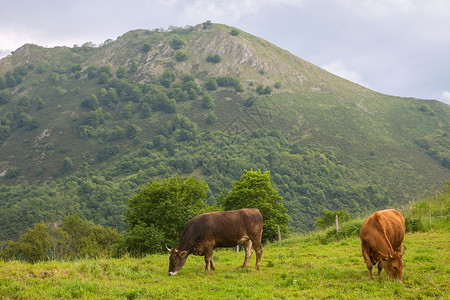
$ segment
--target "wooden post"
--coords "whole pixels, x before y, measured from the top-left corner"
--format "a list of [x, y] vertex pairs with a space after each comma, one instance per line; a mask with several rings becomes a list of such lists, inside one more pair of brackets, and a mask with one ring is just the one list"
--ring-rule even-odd
[[410, 220], [413, 221], [412, 206], [411, 201], [409, 201], [409, 208]]
[[338, 235], [339, 230], [338, 215], [336, 215], [336, 232]]
[[280, 227], [278, 224], [277, 228], [278, 232], [278, 240], [280, 244], [281, 242], [281, 234]]
[[431, 223], [432, 216], [431, 215], [431, 207], [430, 210], [430, 232], [432, 228]]
[[237, 245], [236, 248], [236, 252], [239, 252], [239, 245]]

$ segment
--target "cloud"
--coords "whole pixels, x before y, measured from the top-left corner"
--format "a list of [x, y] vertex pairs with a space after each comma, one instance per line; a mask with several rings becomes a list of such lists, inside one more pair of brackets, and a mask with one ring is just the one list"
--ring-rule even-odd
[[234, 24], [246, 17], [250, 16], [257, 15], [262, 11], [266, 9], [274, 9], [288, 7], [299, 8], [303, 7], [304, 0], [230, 0], [226, 1], [216, 0], [196, 0], [191, 4], [187, 5], [184, 13], [186, 20], [190, 23], [194, 23], [201, 19], [202, 20], [210, 19], [214, 22], [223, 22], [229, 24]]
[[19, 47], [26, 43], [33, 43], [34, 41], [31, 34], [19, 31], [0, 30], [0, 51], [9, 51], [14, 50]]
[[[416, 0], [362, 0], [358, 1], [350, 0], [338, 0], [336, 3], [341, 5], [345, 7], [354, 14], [366, 18], [368, 17], [373, 18], [384, 18], [390, 16], [402, 14], [406, 14], [411, 13], [417, 10]], [[433, 1], [435, 0], [428, 0]]]
[[321, 67], [329, 72], [353, 82], [359, 84], [368, 88], [370, 88], [368, 83], [364, 82], [361, 76], [358, 72], [351, 70], [347, 68], [342, 60], [337, 60]]
[[439, 98], [439, 100], [440, 100], [445, 103], [450, 105], [450, 91], [444, 91]]

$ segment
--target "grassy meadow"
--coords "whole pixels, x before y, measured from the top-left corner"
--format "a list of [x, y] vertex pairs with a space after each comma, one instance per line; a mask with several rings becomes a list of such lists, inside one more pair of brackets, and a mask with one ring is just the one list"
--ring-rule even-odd
[[383, 270], [381, 280], [369, 281], [369, 275], [361, 254], [359, 237], [355, 236], [329, 242], [324, 244], [324, 234], [318, 233], [294, 236], [279, 243], [265, 245], [261, 267], [258, 271], [254, 270], [255, 254], [251, 260], [251, 267], [244, 269], [236, 268], [243, 263], [244, 251], [237, 252], [228, 249], [215, 251], [215, 260], [216, 270], [205, 275], [203, 257], [190, 256], [181, 272], [175, 276], [168, 276], [168, 255], [151, 255], [141, 259], [134, 258], [83, 260], [72, 262], [51, 261], [34, 264], [16, 261], [0, 262], [0, 299], [7, 299], [218, 299], [287, 299], [310, 298], [365, 299], [448, 299], [450, 283], [450, 233], [447, 229], [434, 232], [406, 234], [405, 241], [407, 251], [404, 257], [404, 283], [390, 280]]

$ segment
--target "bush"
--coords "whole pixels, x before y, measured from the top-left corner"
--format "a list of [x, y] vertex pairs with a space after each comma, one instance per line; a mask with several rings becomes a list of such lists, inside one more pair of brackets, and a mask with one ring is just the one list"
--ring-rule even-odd
[[146, 53], [150, 51], [152, 47], [150, 43], [149, 42], [145, 42], [147, 43], [144, 43], [142, 47], [142, 51]]
[[222, 59], [221, 59], [220, 55], [216, 54], [215, 55], [209, 54], [207, 57], [206, 61], [209, 62], [213, 63], [217, 63], [221, 62]]
[[233, 28], [230, 33], [232, 36], [236, 36], [239, 35], [239, 31], [237, 29]]
[[215, 78], [208, 78], [205, 83], [204, 85], [207, 90], [213, 91], [217, 90], [218, 86], [218, 84]]
[[182, 62], [187, 60], [188, 59], [188, 55], [185, 51], [181, 50], [177, 50], [175, 54], [175, 58], [177, 62]]
[[361, 227], [364, 221], [365, 220], [353, 220], [348, 222], [341, 225], [338, 232], [336, 232], [336, 228], [331, 228], [322, 233], [313, 236], [322, 244], [327, 244], [331, 242], [340, 240], [344, 238], [355, 236], [359, 236]]
[[412, 232], [410, 233], [417, 232], [421, 232], [425, 231], [425, 229], [420, 219], [415, 219], [411, 220], [408, 218], [406, 219], [405, 220], [405, 226], [406, 232]]
[[211, 109], [214, 108], [214, 101], [213, 97], [209, 94], [205, 94], [202, 100], [202, 107], [207, 109]]
[[171, 46], [173, 50], [178, 50], [184, 47], [185, 46], [185, 42], [184, 41], [180, 39], [178, 35], [175, 35], [171, 42], [170, 41], [170, 46]]

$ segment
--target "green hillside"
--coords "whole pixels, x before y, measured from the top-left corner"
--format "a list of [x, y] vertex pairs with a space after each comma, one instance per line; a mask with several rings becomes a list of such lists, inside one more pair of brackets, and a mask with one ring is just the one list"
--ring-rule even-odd
[[308, 231], [324, 210], [345, 210], [355, 215], [402, 203], [443, 187], [450, 174], [449, 106], [440, 102], [388, 96], [367, 89], [331, 74], [257, 37], [228, 26], [206, 22], [193, 27], [179, 28], [168, 31], [135, 30], [97, 46], [87, 43], [81, 46], [48, 48], [27, 44], [0, 61], [0, 240], [16, 237], [23, 229], [41, 221], [58, 223], [65, 215], [75, 213], [98, 224], [124, 229], [122, 215], [128, 199], [146, 182], [175, 175], [194, 176], [205, 181], [210, 189], [207, 201], [211, 204], [242, 175], [245, 169], [269, 171], [289, 213], [292, 231]]

